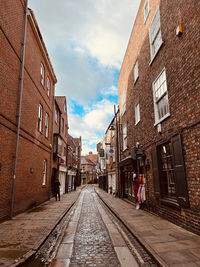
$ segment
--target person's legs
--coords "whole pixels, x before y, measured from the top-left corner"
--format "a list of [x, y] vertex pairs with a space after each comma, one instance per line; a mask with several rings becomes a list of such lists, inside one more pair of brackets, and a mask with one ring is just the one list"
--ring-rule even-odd
[[60, 191], [58, 191], [58, 198], [60, 202]]

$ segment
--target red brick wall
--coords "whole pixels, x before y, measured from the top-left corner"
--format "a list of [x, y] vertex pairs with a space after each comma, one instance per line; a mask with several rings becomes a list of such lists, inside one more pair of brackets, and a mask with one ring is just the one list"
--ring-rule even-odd
[[11, 189], [13, 173], [16, 138], [16, 126], [17, 104], [19, 86], [20, 68], [20, 62], [22, 55], [23, 30], [24, 28], [24, 7], [20, 1], [12, 1], [2, 0], [0, 3], [0, 25], [1, 29], [0, 34], [0, 92], [1, 96], [0, 101], [0, 161], [1, 165], [0, 178], [1, 182], [0, 193], [0, 220], [9, 216], [10, 211]]
[[[53, 78], [50, 74], [28, 20], [27, 31], [27, 37], [25, 59], [25, 65], [23, 91], [21, 113], [21, 125], [19, 143], [19, 149], [17, 165], [15, 193], [14, 214], [21, 212], [34, 205], [49, 199], [50, 171], [52, 135], [52, 119], [54, 88]], [[1, 28], [0, 63], [0, 82], [1, 86], [0, 119], [0, 162], [2, 166], [0, 173], [1, 178], [0, 211], [0, 220], [8, 218], [10, 213], [11, 193], [14, 164], [16, 140], [16, 120], [19, 89], [20, 66], [21, 64], [24, 22], [24, 8], [21, 1], [2, 0], [0, 4], [0, 24]], [[37, 129], [38, 117], [38, 108], [40, 102], [43, 106], [43, 129], [41, 134]], [[45, 67], [45, 84], [44, 89], [40, 83], [40, 68], [41, 60]], [[47, 139], [45, 136], [44, 129], [45, 117], [46, 111], [49, 115], [49, 135]], [[47, 159], [47, 179], [46, 186], [42, 186], [43, 178], [43, 161]], [[51, 81], [51, 88], [50, 99], [47, 95], [46, 80], [47, 74]], [[30, 168], [33, 168], [33, 173], [30, 172]]]
[[[174, 135], [180, 133], [182, 134], [182, 141], [189, 198], [190, 204], [190, 208], [181, 208], [181, 210], [175, 210], [167, 206], [161, 205], [159, 201], [155, 199], [153, 187], [152, 171], [152, 167], [147, 171], [148, 187], [148, 195], [150, 202], [150, 209], [163, 217], [188, 229], [199, 233], [199, 227], [200, 215], [199, 211], [200, 203], [199, 181], [200, 169], [200, 128], [199, 124], [200, 112], [200, 90], [199, 86], [200, 82], [199, 52], [200, 32], [199, 34], [198, 15], [200, 11], [200, 2], [195, 0], [183, 1], [161, 1], [160, 10], [162, 39], [164, 43], [151, 65], [150, 50], [148, 30], [150, 21], [155, 12], [154, 1], [149, 0], [150, 6], [150, 14], [145, 25], [143, 21], [143, 5], [144, 1], [142, 1], [133, 32], [131, 36], [129, 44], [122, 67], [119, 78], [119, 98], [122, 94], [122, 91], [127, 89], [126, 112], [121, 118], [121, 122], [128, 122], [128, 146], [133, 147], [138, 141], [150, 161], [151, 166], [151, 156], [150, 153], [152, 146], [166, 141]], [[170, 113], [170, 117], [161, 123], [162, 127], [162, 134], [158, 133], [155, 126], [153, 100], [152, 83], [156, 78], [164, 67], [166, 69], [168, 93]], [[141, 120], [135, 127], [135, 113], [134, 106], [139, 101], [140, 103], [140, 112]], [[133, 69], [136, 59], [138, 59], [139, 73], [139, 78], [134, 85]], [[176, 28], [180, 22], [183, 26], [183, 34], [180, 38], [176, 36]], [[189, 127], [191, 123], [198, 123], [193, 127]], [[129, 152], [127, 151], [123, 157], [127, 156]]]

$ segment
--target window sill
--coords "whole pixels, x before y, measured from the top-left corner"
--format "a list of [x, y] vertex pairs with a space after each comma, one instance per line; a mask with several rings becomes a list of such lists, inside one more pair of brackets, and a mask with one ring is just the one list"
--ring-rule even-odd
[[140, 120], [134, 124], [136, 125], [134, 126], [137, 126], [139, 124]]
[[163, 40], [159, 48], [155, 54], [152, 58], [149, 64], [149, 66], [151, 66], [154, 60], [161, 49], [164, 43]]
[[178, 204], [176, 199], [172, 198], [162, 198], [161, 200], [160, 198], [160, 203], [164, 205], [169, 206], [178, 210], [182, 209], [181, 208], [179, 204]]
[[154, 126], [156, 126], [160, 123], [162, 122], [169, 117], [170, 117], [170, 113], [167, 113], [163, 118], [158, 121], [157, 120], [154, 124]]

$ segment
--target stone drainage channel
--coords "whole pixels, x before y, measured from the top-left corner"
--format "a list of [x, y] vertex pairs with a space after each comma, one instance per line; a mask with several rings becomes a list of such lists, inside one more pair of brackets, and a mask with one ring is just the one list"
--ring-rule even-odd
[[120, 266], [124, 267], [145, 266], [159, 266], [158, 264], [125, 226], [108, 208], [99, 197], [92, 186], [89, 186], [83, 189], [79, 198], [75, 204], [68, 212], [52, 232], [38, 251], [33, 259], [20, 266], [29, 267], [52, 266], [50, 267], [68, 266], [72, 267], [79, 266], [102, 266], [116, 267]]

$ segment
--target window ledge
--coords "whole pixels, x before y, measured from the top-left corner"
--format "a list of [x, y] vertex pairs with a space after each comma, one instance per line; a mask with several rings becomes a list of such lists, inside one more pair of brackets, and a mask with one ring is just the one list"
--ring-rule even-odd
[[160, 198], [160, 203], [164, 205], [172, 207], [179, 210], [181, 209], [180, 205], [178, 204], [176, 199], [166, 198], [162, 198], [161, 200]]
[[163, 118], [154, 123], [154, 126], [156, 126], [160, 123], [162, 122], [169, 117], [170, 117], [170, 113], [167, 113]]
[[135, 122], [135, 126], [139, 124], [140, 120], [136, 123]]
[[159, 48], [151, 60], [149, 64], [149, 66], [151, 66], [153, 62], [160, 50], [164, 43], [163, 40]]

